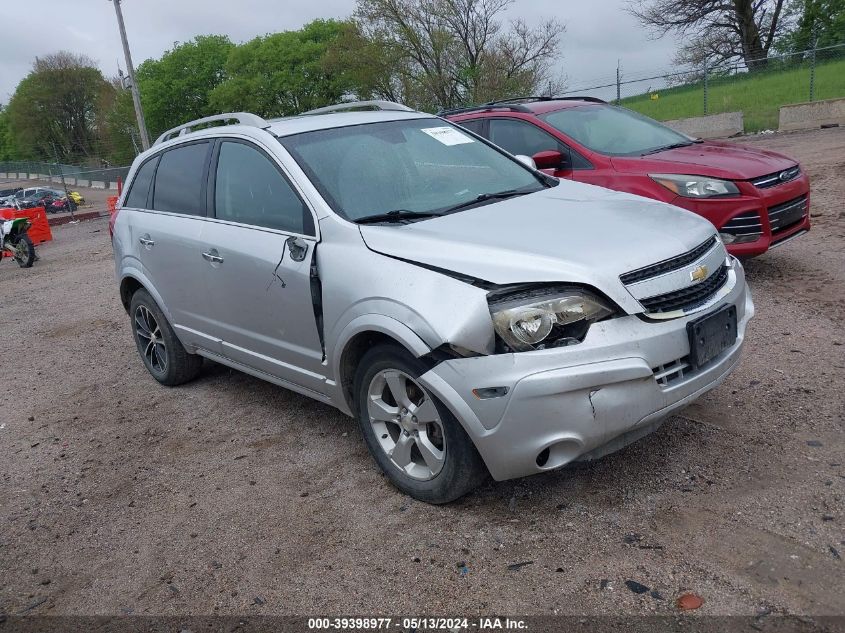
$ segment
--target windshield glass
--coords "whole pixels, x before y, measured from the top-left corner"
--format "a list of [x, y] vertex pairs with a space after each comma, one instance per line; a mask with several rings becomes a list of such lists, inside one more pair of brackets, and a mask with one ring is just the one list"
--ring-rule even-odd
[[544, 188], [541, 179], [515, 161], [456, 127], [440, 119], [427, 118], [374, 123], [326, 129], [284, 137], [279, 140], [303, 169], [328, 203], [337, 213], [352, 221], [397, 210], [414, 213], [436, 213], [473, 200], [482, 195], [507, 191], [528, 192]]
[[647, 117], [623, 108], [600, 104], [564, 108], [539, 116], [549, 124], [588, 148], [599, 153], [613, 156], [638, 155], [671, 145], [693, 143], [689, 138]]

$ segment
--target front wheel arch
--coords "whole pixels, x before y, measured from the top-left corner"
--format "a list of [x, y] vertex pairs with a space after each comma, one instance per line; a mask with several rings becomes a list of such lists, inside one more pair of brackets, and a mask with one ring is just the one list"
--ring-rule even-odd
[[361, 331], [355, 334], [346, 342], [340, 355], [338, 364], [337, 381], [343, 396], [344, 401], [350, 412], [354, 412], [356, 408], [354, 385], [355, 374], [359, 363], [368, 350], [378, 345], [392, 345], [402, 349], [412, 355], [418, 357], [414, 352], [396, 338], [382, 331], [372, 329]]

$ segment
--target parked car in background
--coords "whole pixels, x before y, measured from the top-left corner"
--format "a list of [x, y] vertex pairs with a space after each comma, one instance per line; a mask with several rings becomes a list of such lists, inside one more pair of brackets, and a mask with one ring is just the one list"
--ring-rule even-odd
[[14, 206], [15, 194], [22, 189], [18, 187], [16, 188], [9, 188], [0, 190], [0, 208], [6, 207], [10, 207]]
[[66, 197], [63, 192], [51, 199], [48, 207], [44, 209], [49, 213], [55, 213], [71, 211], [76, 211], [78, 206], [72, 197]]
[[51, 204], [55, 197], [54, 192], [45, 189], [41, 189], [28, 195], [16, 198], [19, 208], [32, 208]]
[[33, 196], [35, 194], [45, 191], [53, 191], [52, 189], [45, 187], [29, 187], [20, 189], [14, 194], [16, 199], [19, 200]]
[[[319, 109], [305, 115], [272, 121], [236, 112], [189, 123], [163, 134], [151, 149], [136, 157], [110, 224], [120, 298], [127, 312], [139, 356], [151, 375], [163, 385], [179, 385], [198, 375], [203, 356], [324, 402], [356, 417], [373, 459], [399, 489], [419, 499], [441, 504], [472, 490], [489, 472], [498, 481], [556, 469], [574, 460], [598, 458], [650, 433], [669, 415], [718, 385], [737, 365], [753, 306], [740, 261], [728, 255], [713, 226], [702, 218], [658, 201], [550, 177], [443, 119], [387, 102], [367, 102]], [[221, 415], [220, 423], [233, 424], [233, 416]]]
[[44, 207], [46, 212], [55, 212], [52, 206], [59, 198], [56, 191], [48, 189], [43, 189], [17, 200], [18, 206], [22, 209], [40, 207]]
[[638, 113], [588, 97], [556, 98], [531, 97], [495, 102], [440, 113], [453, 121], [514, 154], [533, 157], [537, 167], [560, 178], [570, 179], [648, 197], [678, 206], [703, 216], [713, 223], [731, 254], [739, 256], [758, 255], [808, 231], [810, 227], [810, 202], [809, 179], [795, 160], [773, 152], [727, 142], [693, 139]]

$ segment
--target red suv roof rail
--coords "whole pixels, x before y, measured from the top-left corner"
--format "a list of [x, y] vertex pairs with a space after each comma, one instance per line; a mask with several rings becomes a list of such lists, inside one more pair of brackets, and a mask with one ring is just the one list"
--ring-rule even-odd
[[524, 105], [526, 103], [556, 101], [584, 101], [596, 103], [606, 104], [607, 102], [596, 97], [586, 96], [522, 96], [502, 100], [492, 101], [478, 105], [458, 108], [446, 109], [439, 111], [437, 115], [444, 116], [472, 112], [487, 111], [497, 109], [503, 109], [520, 112], [531, 112], [531, 110]]

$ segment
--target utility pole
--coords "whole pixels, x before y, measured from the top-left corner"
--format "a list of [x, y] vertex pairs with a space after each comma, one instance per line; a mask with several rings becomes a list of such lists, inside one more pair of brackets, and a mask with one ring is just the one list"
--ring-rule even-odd
[[134, 68], [127, 39], [125, 27], [119, 0], [108, 0], [114, 3], [121, 38], [123, 47], [134, 105], [143, 150], [149, 149], [150, 145], [148, 134], [141, 105], [140, 96], [136, 80]]
[[66, 203], [73, 222], [75, 218], [73, 207], [74, 203], [71, 198], [66, 183], [63, 172], [63, 167], [59, 161], [59, 155], [55, 143], [53, 143], [54, 156], [61, 179], [62, 186], [64, 190]]

